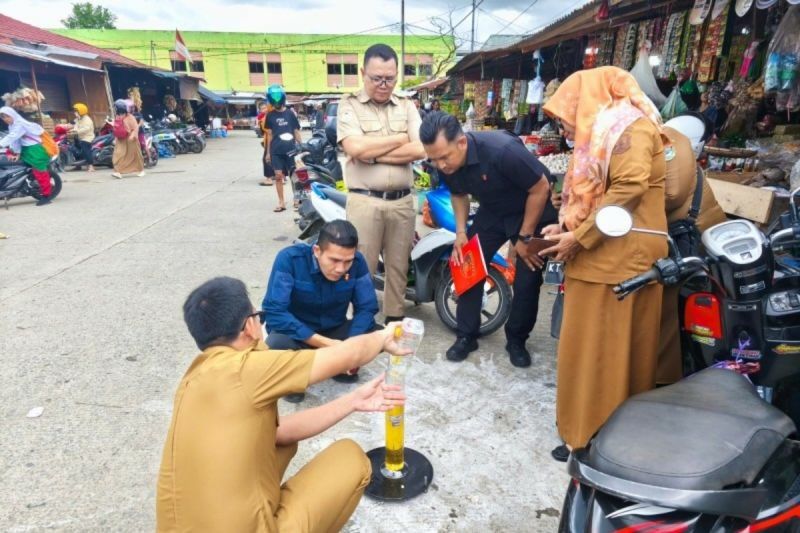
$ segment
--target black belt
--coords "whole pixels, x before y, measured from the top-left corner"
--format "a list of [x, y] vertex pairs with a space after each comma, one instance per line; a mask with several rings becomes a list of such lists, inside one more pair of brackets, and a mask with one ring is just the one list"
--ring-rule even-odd
[[396, 200], [405, 197], [411, 193], [411, 189], [405, 189], [393, 191], [376, 191], [364, 189], [352, 189], [348, 189], [349, 192], [387, 200]]

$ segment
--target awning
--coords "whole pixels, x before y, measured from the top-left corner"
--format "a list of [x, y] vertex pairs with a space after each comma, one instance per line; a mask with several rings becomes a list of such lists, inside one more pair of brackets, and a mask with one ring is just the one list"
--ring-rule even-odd
[[200, 84], [198, 90], [199, 94], [205, 99], [211, 102], [216, 105], [226, 105], [226, 100], [209, 89]]
[[73, 68], [95, 72], [104, 72], [101, 70], [93, 68], [87, 66], [49, 57], [47, 54], [31, 49], [4, 44], [0, 44], [0, 53], [4, 53], [18, 57], [36, 61], [50, 63], [66, 67]]

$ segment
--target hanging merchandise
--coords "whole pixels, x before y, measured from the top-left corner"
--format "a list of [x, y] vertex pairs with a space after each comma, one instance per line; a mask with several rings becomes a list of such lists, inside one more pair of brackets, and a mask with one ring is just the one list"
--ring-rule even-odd
[[778, 0], [756, 0], [756, 7], [759, 9], [767, 9], [773, 6], [777, 1]]
[[703, 23], [710, 12], [713, 2], [713, 0], [695, 0], [695, 4], [690, 13], [689, 18], [690, 25], [699, 25]]
[[744, 53], [743, 58], [742, 64], [739, 71], [739, 75], [743, 78], [747, 78], [749, 74], [751, 65], [753, 61], [756, 56], [759, 41], [753, 41]]
[[650, 45], [646, 42], [644, 46], [640, 49], [639, 57], [634, 68], [630, 71], [642, 90], [659, 109], [665, 104], [667, 99], [659, 89], [651, 66], [650, 67], [649, 58]]
[[633, 66], [636, 58], [636, 54], [637, 32], [638, 28], [637, 24], [629, 24], [627, 29], [624, 43], [622, 59], [620, 67], [626, 70], [630, 70]]
[[711, 14], [712, 20], [718, 18], [723, 11], [729, 4], [729, 0], [716, 0], [713, 7]]
[[800, 33], [796, 32], [800, 24], [800, 5], [793, 5], [786, 13], [775, 34], [769, 46], [767, 63], [765, 73], [765, 90], [769, 92], [776, 92], [776, 107], [778, 111], [795, 111], [800, 109], [800, 84], [798, 79], [800, 72]]
[[18, 111], [25, 113], [35, 113], [40, 109], [41, 103], [46, 99], [42, 93], [27, 87], [21, 87], [11, 93], [2, 94], [2, 99], [6, 105]]
[[723, 125], [727, 119], [727, 113], [726, 109], [732, 93], [727, 90], [724, 82], [713, 82], [704, 96], [707, 104], [702, 113], [713, 125], [714, 132], [719, 133]]
[[529, 85], [527, 97], [526, 103], [533, 105], [538, 105], [542, 104], [545, 85], [541, 78], [537, 76]]
[[142, 105], [143, 104], [139, 87], [134, 86], [129, 88], [127, 92], [128, 99], [133, 100], [134, 110], [138, 112], [141, 112], [143, 108]]
[[720, 57], [722, 53], [723, 45], [727, 24], [729, 4], [726, 4], [723, 8], [718, 17], [712, 19], [707, 29], [700, 57], [699, 65], [697, 67], [698, 79], [702, 82], [707, 82], [712, 80], [713, 76], [714, 62], [715, 58]]
[[674, 67], [680, 63], [681, 39], [686, 18], [686, 12], [674, 13], [670, 16], [667, 24], [662, 52], [662, 57], [661, 64], [659, 68], [659, 77], [665, 78], [674, 72]]
[[759, 101], [751, 96], [750, 90], [751, 86], [745, 80], [739, 80], [734, 83], [733, 90], [733, 96], [729, 103], [730, 113], [725, 123], [722, 128], [722, 132], [726, 137], [735, 136], [740, 136], [751, 137], [755, 135], [754, 127], [757, 118], [758, 106]]
[[681, 97], [679, 87], [676, 85], [670, 94], [665, 104], [660, 111], [663, 120], [666, 121], [689, 110]]
[[625, 37], [626, 39], [628, 25], [621, 25], [616, 31], [614, 37], [614, 42], [615, 42], [612, 65], [623, 68], [623, 60]]
[[740, 18], [745, 16], [750, 9], [753, 4], [754, 0], [736, 0], [735, 9], [736, 15]]

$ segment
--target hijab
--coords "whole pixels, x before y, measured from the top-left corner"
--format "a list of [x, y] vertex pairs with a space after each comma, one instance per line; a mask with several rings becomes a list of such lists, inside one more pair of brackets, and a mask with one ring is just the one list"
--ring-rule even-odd
[[658, 109], [644, 93], [630, 73], [617, 67], [607, 66], [577, 72], [567, 77], [543, 107], [545, 113], [571, 126], [575, 131], [575, 145], [570, 168], [565, 177], [560, 221], [570, 232], [582, 224], [599, 206], [605, 192], [612, 150], [624, 131], [630, 124], [643, 117], [651, 121], [660, 131], [662, 124]]

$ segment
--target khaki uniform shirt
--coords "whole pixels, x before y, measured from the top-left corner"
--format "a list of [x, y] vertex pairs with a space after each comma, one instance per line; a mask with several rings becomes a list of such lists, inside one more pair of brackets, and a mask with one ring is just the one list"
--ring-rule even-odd
[[262, 341], [243, 352], [226, 346], [210, 346], [197, 357], [184, 376], [175, 395], [172, 419], [163, 453], [157, 488], [157, 532], [210, 531], [246, 533], [253, 532], [278, 532], [274, 517], [280, 501], [280, 473], [276, 460], [276, 434], [278, 423], [277, 399], [287, 394], [304, 392], [308, 385], [315, 352], [311, 350], [296, 351], [270, 351]]
[[[371, 137], [387, 136], [407, 132], [410, 142], [419, 142], [420, 114], [411, 100], [393, 94], [386, 104], [377, 104], [371, 101], [363, 89], [358, 92], [344, 97], [340, 102], [337, 114], [337, 137], [339, 144], [348, 137], [362, 135]], [[410, 164], [401, 165], [383, 164], [368, 164], [348, 157], [344, 172], [347, 188], [365, 189], [385, 192], [413, 188], [413, 173]]]
[[[657, 128], [647, 119], [641, 118], [627, 128], [614, 147], [610, 161], [606, 192], [600, 205], [617, 205], [625, 208], [633, 215], [633, 227], [662, 231], [667, 229], [664, 192], [666, 165], [662, 140]], [[632, 232], [622, 237], [605, 237], [595, 226], [596, 210], [573, 233], [583, 248], [566, 266], [565, 274], [570, 277], [593, 283], [615, 284], [649, 270], [654, 261], [667, 255], [668, 247], [666, 239], [661, 236]]]

